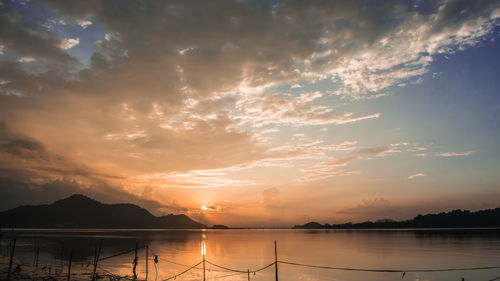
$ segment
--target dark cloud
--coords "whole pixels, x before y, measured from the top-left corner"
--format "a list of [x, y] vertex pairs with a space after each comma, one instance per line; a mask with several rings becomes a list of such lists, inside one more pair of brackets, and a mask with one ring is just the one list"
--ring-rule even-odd
[[15, 170], [29, 172], [46, 178], [57, 177], [72, 177], [77, 176], [101, 178], [112, 178], [119, 179], [120, 177], [100, 173], [92, 171], [91, 169], [71, 161], [46, 149], [42, 143], [34, 139], [12, 130], [4, 123], [0, 123], [0, 153], [3, 157], [0, 161], [4, 171], [8, 171]]
[[34, 18], [29, 18], [17, 11], [15, 1], [2, 1], [2, 5], [0, 5], [0, 42], [4, 47], [4, 52], [12, 52], [19, 57], [32, 57], [39, 60], [43, 60], [53, 66], [60, 66], [66, 64], [75, 64], [77, 60], [63, 51], [58, 47], [61, 40], [52, 33], [42, 29], [42, 25], [46, 18], [42, 18], [38, 20]]
[[[111, 99], [129, 100], [138, 108], [145, 107], [143, 103], [155, 99], [165, 102], [170, 107], [182, 100], [181, 89], [187, 85], [191, 97], [211, 95], [218, 92], [232, 90], [243, 81], [249, 86], [260, 86], [267, 83], [276, 83], [298, 78], [297, 64], [306, 60], [314, 53], [333, 46], [344, 45], [344, 40], [354, 40], [358, 44], [370, 43], [393, 27], [386, 17], [402, 16], [410, 10], [396, 1], [387, 1], [374, 5], [352, 1], [331, 2], [313, 1], [306, 4], [299, 1], [283, 1], [271, 6], [252, 1], [215, 1], [208, 3], [201, 1], [172, 1], [166, 2], [144, 1], [119, 1], [82, 3], [69, 5], [66, 1], [49, 0], [43, 2], [60, 15], [76, 18], [91, 18], [109, 30], [110, 39], [97, 43], [101, 52], [94, 55], [92, 65], [100, 75], [85, 75], [81, 85], [90, 86], [89, 94], [112, 91], [120, 94], [107, 97]], [[322, 62], [316, 59], [311, 67], [318, 69], [334, 62], [351, 50], [349, 46]], [[335, 34], [336, 40], [325, 45], [317, 43], [323, 38]], [[109, 59], [104, 61], [102, 54]]]
[[46, 204], [73, 194], [84, 194], [101, 201], [109, 203], [134, 203], [146, 208], [158, 214], [187, 211], [187, 209], [176, 204], [167, 205], [126, 192], [121, 187], [111, 185], [105, 181], [109, 179], [122, 179], [116, 176], [103, 174], [77, 164], [47, 150], [41, 143], [36, 140], [10, 130], [5, 123], [0, 123], [0, 181], [0, 205], [3, 210], [12, 208], [22, 204]]
[[69, 196], [73, 194], [83, 194], [104, 203], [129, 203], [136, 204], [147, 209], [157, 215], [166, 215], [164, 214], [187, 212], [186, 208], [175, 204], [171, 205], [166, 205], [153, 200], [140, 198], [117, 188], [104, 184], [104, 183], [92, 186], [81, 186], [77, 181], [61, 179], [39, 185], [36, 184], [17, 181], [11, 178], [5, 178], [0, 175], [0, 201], [1, 211], [7, 210], [22, 205], [28, 205], [49, 204], [55, 201]]
[[474, 21], [481, 18], [485, 19], [489, 18], [491, 12], [500, 5], [498, 1], [478, 0], [479, 1], [456, 0], [452, 1], [446, 1], [444, 5], [441, 6], [441, 9], [432, 29], [430, 30], [430, 34], [440, 32], [444, 29], [454, 29], [458, 30], [464, 22], [472, 20]]

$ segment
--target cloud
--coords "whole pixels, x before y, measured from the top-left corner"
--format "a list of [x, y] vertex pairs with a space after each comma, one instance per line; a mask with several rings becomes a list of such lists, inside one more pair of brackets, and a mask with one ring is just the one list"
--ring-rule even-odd
[[413, 179], [417, 177], [424, 177], [428, 175], [424, 173], [417, 173], [412, 175], [411, 175], [407, 178], [409, 179]]
[[344, 214], [360, 216], [358, 215], [367, 216], [373, 218], [389, 218], [397, 214], [397, 210], [387, 199], [380, 197], [382, 198], [367, 199], [363, 200], [359, 203], [352, 207], [348, 208], [338, 211], [339, 214]]
[[[38, 21], [32, 21], [24, 20], [23, 16], [18, 11], [12, 10], [12, 5], [0, 5], [0, 30], [1, 54], [15, 53], [16, 57], [33, 57], [39, 60], [43, 59], [53, 69], [59, 68], [74, 64], [76, 60], [62, 51], [58, 46], [60, 42], [59, 38], [50, 32], [46, 31]], [[7, 62], [3, 59], [2, 64]], [[3, 72], [4, 75], [9, 72]]]
[[92, 22], [88, 20], [78, 20], [76, 21], [79, 26], [84, 29], [85, 29], [89, 26], [92, 25]]
[[372, 147], [362, 148], [355, 151], [353, 153], [360, 155], [373, 155], [382, 157], [390, 153], [398, 153], [402, 151], [399, 149], [399, 145], [391, 144], [390, 146], [386, 147]]
[[283, 124], [295, 126], [320, 125], [335, 124], [339, 125], [380, 117], [379, 113], [361, 116], [355, 116], [353, 112], [338, 113], [331, 108], [316, 101], [322, 98], [323, 94], [319, 92], [303, 93], [297, 96], [289, 94], [282, 94], [278, 93], [268, 94], [262, 94], [244, 97], [237, 102], [236, 107], [241, 113], [236, 115], [235, 119], [238, 121], [240, 126], [250, 124], [255, 127], [260, 127], [271, 124]]
[[329, 145], [328, 149], [334, 151], [352, 151], [356, 149], [357, 141], [345, 141], [340, 143]]
[[465, 152], [453, 152], [439, 153], [435, 154], [435, 156], [444, 157], [456, 157], [467, 156], [471, 155], [475, 153], [475, 151], [467, 151]]
[[346, 176], [361, 173], [358, 171], [346, 171], [340, 167], [348, 166], [346, 164], [358, 158], [355, 156], [347, 156], [349, 157], [328, 159], [327, 161], [321, 162], [310, 167], [302, 169], [302, 171], [307, 173], [297, 180], [302, 183], [307, 183], [313, 181], [323, 180], [331, 177], [338, 176]]
[[79, 44], [79, 38], [64, 38], [59, 45], [59, 48], [66, 50], [70, 49]]
[[129, 179], [137, 183], [135, 185], [143, 185], [159, 187], [176, 187], [193, 188], [236, 187], [257, 185], [257, 183], [251, 180], [243, 180], [233, 179], [228, 176], [228, 172], [232, 169], [211, 169], [207, 170], [192, 170], [184, 173], [178, 172], [165, 173], [145, 174], [135, 177]]
[[69, 196], [73, 194], [83, 194], [105, 203], [129, 203], [136, 204], [147, 209], [157, 215], [163, 215], [172, 213], [181, 213], [187, 211], [187, 208], [174, 204], [170, 205], [161, 203], [157, 201], [139, 197], [115, 187], [102, 183], [89, 186], [80, 184], [75, 180], [59, 179], [41, 184], [37, 184], [27, 183], [18, 179], [0, 177], [0, 202], [2, 207], [0, 211], [6, 210], [23, 205], [49, 204], [55, 201]]
[[12, 208], [22, 204], [45, 204], [76, 193], [83, 193], [102, 201], [116, 203], [128, 202], [138, 204], [158, 213], [168, 210], [173, 211], [180, 211], [182, 207], [163, 204], [155, 200], [144, 198], [126, 191], [121, 186], [111, 183], [123, 178], [98, 172], [69, 160], [48, 150], [45, 145], [34, 139], [25, 136], [12, 130], [4, 123], [0, 123], [0, 171], [0, 205], [5, 209]]
[[118, 176], [97, 172], [83, 165], [75, 163], [64, 157], [56, 154], [47, 149], [46, 146], [37, 140], [23, 135], [10, 129], [5, 123], [0, 123], [0, 152], [1, 158], [0, 163], [3, 168], [0, 172], [0, 176], [9, 177], [9, 173], [18, 174], [24, 174], [23, 181], [40, 184], [52, 181], [61, 178], [79, 178], [95, 182], [101, 179], [121, 179]]
[[[175, 186], [233, 186], [249, 184], [234, 176], [231, 167], [262, 167], [290, 165], [306, 158], [312, 162], [309, 179], [354, 173], [333, 160], [396, 153], [404, 148], [391, 146], [364, 148], [355, 143], [326, 144], [313, 141], [296, 144], [283, 139], [283, 131], [301, 129], [311, 126], [341, 125], [348, 126], [376, 121], [382, 114], [377, 111], [366, 112], [359, 107], [347, 110], [340, 98], [376, 98], [389, 94], [391, 86], [412, 83], [426, 73], [437, 55], [454, 53], [480, 44], [482, 39], [492, 35], [497, 23], [499, 3], [492, 1], [471, 1], [463, 12], [459, 8], [466, 3], [458, 1], [435, 1], [429, 11], [423, 12], [406, 2], [324, 1], [285, 1], [273, 5], [252, 1], [205, 2], [187, 1], [174, 2], [166, 1], [78, 1], [69, 6], [65, 0], [46, 0], [35, 3], [27, 2], [23, 9], [10, 5], [0, 5], [0, 37], [2, 57], [0, 61], [0, 120], [5, 120], [23, 136], [18, 140], [33, 141], [41, 146], [38, 150], [22, 142], [4, 141], [1, 161], [5, 175], [25, 176], [29, 184], [42, 185], [62, 178], [75, 179], [79, 185], [99, 186], [96, 179], [134, 194], [141, 194], [149, 185], [153, 191], [144, 194], [159, 194], [153, 183]], [[33, 19], [35, 8], [50, 15], [81, 26], [65, 25], [68, 31], [63, 40], [55, 28], [47, 29], [44, 25], [49, 18]], [[91, 54], [88, 61], [72, 56], [77, 45]], [[103, 36], [97, 41], [79, 34], [94, 28]], [[331, 80], [331, 89], [315, 92], [319, 85], [310, 85], [321, 80]], [[271, 138], [264, 142], [262, 129], [277, 128], [280, 133], [265, 135]], [[38, 60], [30, 66], [15, 59], [24, 57]], [[303, 85], [289, 91], [291, 85]]]
[[18, 59], [18, 62], [24, 63], [25, 62], [27, 63], [36, 61], [36, 59], [32, 57], [22, 57]]
[[[385, 89], [416, 77], [416, 82], [421, 81], [420, 76], [426, 73], [434, 55], [446, 53], [453, 53], [479, 44], [483, 38], [493, 30], [497, 24], [495, 20], [498, 16], [491, 11], [499, 4], [487, 3], [474, 3], [473, 8], [464, 6], [462, 1], [449, 1], [447, 2], [436, 2], [437, 13], [408, 15], [407, 20], [396, 26], [392, 33], [380, 36], [374, 43], [362, 45], [357, 51], [351, 53], [347, 58], [343, 58], [335, 64], [331, 64], [329, 71], [333, 77], [339, 80], [344, 86], [335, 92], [340, 95], [349, 96], [356, 98], [366, 98], [376, 94]], [[464, 17], [456, 16], [464, 11]], [[329, 54], [326, 58], [331, 59], [333, 55]], [[406, 45], [402, 42], [412, 42]], [[460, 11], [456, 8], [462, 6]], [[448, 9], [454, 10], [455, 14]]]

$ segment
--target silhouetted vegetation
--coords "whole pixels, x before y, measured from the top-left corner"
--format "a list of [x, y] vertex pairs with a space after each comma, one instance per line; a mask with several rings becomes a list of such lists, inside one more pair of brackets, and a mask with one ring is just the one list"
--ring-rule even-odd
[[215, 229], [229, 229], [229, 227], [224, 225], [214, 225], [210, 228]]
[[393, 221], [389, 219], [380, 220], [376, 222], [367, 221], [360, 223], [353, 223], [349, 222], [344, 224], [336, 224], [332, 225], [328, 224], [323, 225], [316, 222], [310, 222], [303, 225], [297, 225], [292, 228], [297, 229], [363, 229], [386, 228], [465, 228], [488, 227], [500, 227], [500, 208], [490, 209], [473, 212], [466, 210], [454, 210], [450, 212], [435, 214], [417, 215], [413, 220], [399, 221]]
[[6, 211], [0, 213], [0, 221], [3, 227], [17, 227], [21, 228], [34, 227], [98, 228], [190, 228], [195, 229], [206, 228], [206, 226], [191, 219], [185, 215], [170, 215], [158, 217], [154, 216], [145, 209], [133, 204], [104, 204], [82, 195], [73, 195], [65, 199], [59, 200], [50, 205], [24, 206], [19, 207]]

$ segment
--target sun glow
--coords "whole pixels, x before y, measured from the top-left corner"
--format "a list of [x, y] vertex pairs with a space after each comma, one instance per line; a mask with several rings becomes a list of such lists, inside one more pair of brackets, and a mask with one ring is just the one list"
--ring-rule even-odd
[[204, 205], [202, 205], [201, 208], [203, 211], [207, 210], [207, 207]]

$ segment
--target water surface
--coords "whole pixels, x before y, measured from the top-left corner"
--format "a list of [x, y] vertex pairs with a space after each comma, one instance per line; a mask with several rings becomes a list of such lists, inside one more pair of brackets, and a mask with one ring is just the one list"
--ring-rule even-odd
[[[149, 280], [162, 280], [176, 274], [201, 261], [204, 247], [207, 261], [237, 270], [254, 270], [274, 262], [274, 241], [277, 240], [277, 252], [279, 260], [308, 264], [339, 267], [377, 269], [401, 269], [405, 270], [496, 266], [500, 266], [500, 230], [302, 230], [275, 229], [271, 230], [158, 230], [22, 229], [10, 230], [3, 229], [1, 251], [4, 263], [8, 257], [8, 248], [14, 235], [16, 239], [15, 262], [33, 265], [36, 244], [39, 248], [39, 269], [45, 265], [65, 273], [70, 251], [74, 252], [72, 273], [90, 273], [96, 244], [102, 239], [101, 258], [135, 248], [136, 242], [139, 246], [137, 273], [141, 279], [145, 279], [145, 245], [149, 246]], [[402, 273], [379, 273], [320, 269], [278, 264], [279, 280], [402, 280]], [[477, 271], [406, 273], [403, 280], [482, 280], [486, 281], [500, 276], [500, 268]], [[131, 276], [134, 251], [126, 254], [99, 262], [98, 271]], [[248, 275], [224, 271], [206, 263], [206, 280], [248, 280]], [[271, 267], [250, 276], [250, 280], [275, 280], [275, 267]], [[202, 265], [175, 279], [177, 280], [201, 280], [203, 276]], [[155, 269], [154, 256], [159, 256]], [[61, 265], [61, 252], [63, 261]]]

